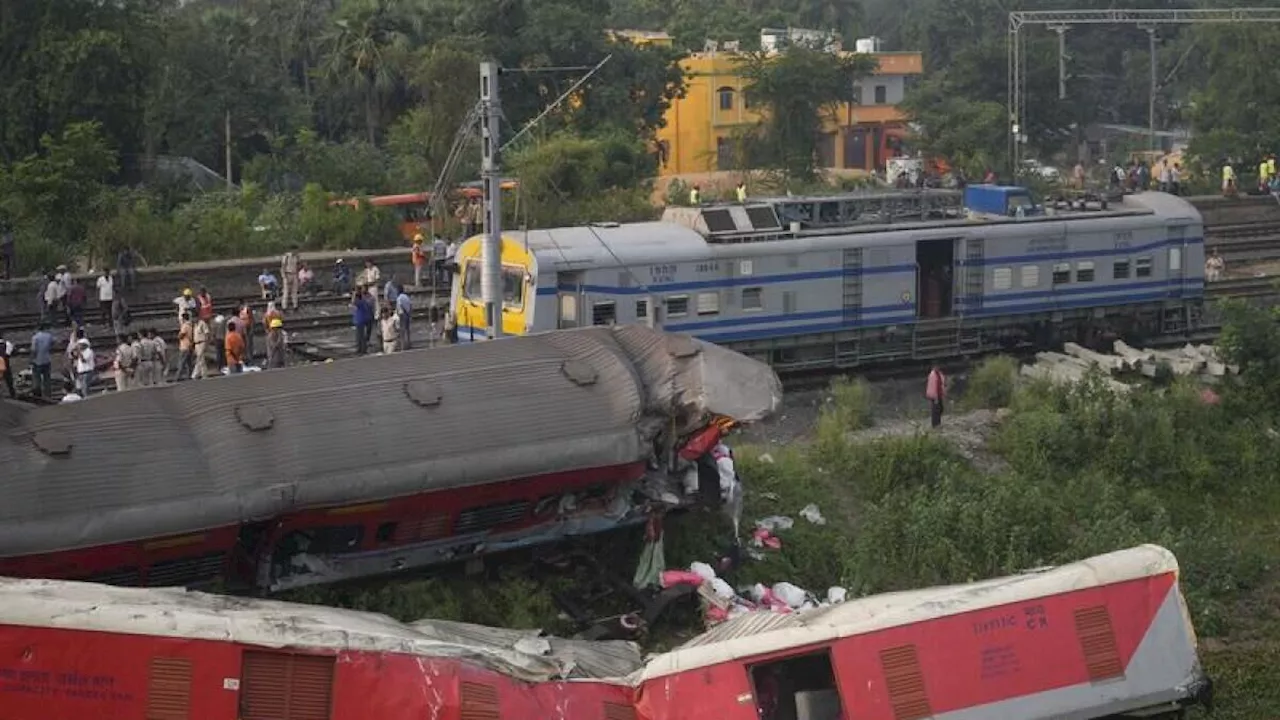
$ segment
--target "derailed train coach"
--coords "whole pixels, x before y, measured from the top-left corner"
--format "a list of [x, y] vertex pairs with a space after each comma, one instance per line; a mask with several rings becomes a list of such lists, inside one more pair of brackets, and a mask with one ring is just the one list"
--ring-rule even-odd
[[1175, 717], [1186, 705], [1210, 699], [1211, 687], [1197, 656], [1196, 639], [1180, 589], [1176, 559], [1162, 547], [1142, 546], [1067, 565], [983, 582], [874, 596], [785, 615], [755, 611], [733, 618], [672, 651], [646, 660], [632, 643], [562, 640], [531, 631], [493, 629], [432, 620], [403, 624], [375, 614], [167, 589], [133, 589], [64, 581], [0, 579], [0, 705], [7, 720], [195, 720], [707, 720], [905, 720], [991, 718], [1022, 720]]
[[34, 408], [0, 401], [0, 575], [87, 580], [117, 585], [192, 586], [220, 578], [231, 588], [270, 591], [401, 571], [643, 522], [649, 511], [700, 500], [680, 483], [676, 449], [711, 423], [750, 422], [774, 412], [781, 403], [781, 382], [768, 366], [711, 344], [639, 326], [536, 335], [494, 343], [416, 351], [111, 394], [68, 405]]
[[[970, 186], [963, 195], [950, 191], [870, 193], [828, 197], [764, 198], [667, 210], [662, 221], [542, 229], [505, 233], [501, 249], [504, 333], [517, 334], [595, 325], [640, 324], [693, 335], [764, 360], [780, 371], [856, 366], [881, 362], [943, 358], [992, 351], [1018, 343], [1083, 342], [1108, 333], [1134, 338], [1186, 334], [1200, 326], [1204, 291], [1204, 233], [1201, 215], [1186, 199], [1154, 191], [1128, 195], [1112, 202], [1044, 208], [1024, 187]], [[451, 303], [461, 342], [484, 338], [485, 314], [481, 299], [481, 237], [461, 244]]]

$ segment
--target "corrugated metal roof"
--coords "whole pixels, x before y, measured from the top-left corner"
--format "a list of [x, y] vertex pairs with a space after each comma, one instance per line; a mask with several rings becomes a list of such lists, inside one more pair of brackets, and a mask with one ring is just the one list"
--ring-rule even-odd
[[[547, 473], [639, 462], [649, 457], [658, 419], [692, 420], [716, 401], [746, 412], [770, 412], [781, 399], [776, 376], [762, 363], [699, 342], [694, 356], [668, 360], [669, 350], [692, 341], [638, 326], [552, 332], [491, 342], [401, 353], [97, 396], [80, 403], [4, 413], [17, 423], [0, 434], [0, 556], [14, 556], [174, 534], [269, 517], [301, 507], [341, 505]], [[712, 382], [722, 372], [741, 378], [743, 371], [761, 385], [738, 397]], [[567, 360], [595, 375], [593, 383], [576, 383], [565, 370]]]

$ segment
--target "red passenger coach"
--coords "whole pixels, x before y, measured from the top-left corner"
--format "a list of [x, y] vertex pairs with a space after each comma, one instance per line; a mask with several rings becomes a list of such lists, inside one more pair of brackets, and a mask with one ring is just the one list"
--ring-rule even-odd
[[260, 600], [235, 599], [173, 589], [147, 590], [60, 581], [0, 579], [0, 716], [6, 720], [735, 720], [1039, 720], [1174, 716], [1185, 705], [1208, 696], [1209, 686], [1197, 658], [1195, 636], [1177, 585], [1177, 564], [1168, 550], [1146, 545], [1061, 567], [965, 585], [876, 596], [787, 615], [753, 612], [733, 619], [677, 649], [644, 662], [630, 642], [565, 641], [528, 631], [499, 630], [433, 620], [404, 625], [381, 615]]
[[215, 579], [267, 591], [390, 573], [642, 522], [651, 506], [686, 500], [666, 465], [664, 450], [722, 415], [750, 423], [780, 406], [781, 382], [767, 365], [713, 345], [639, 326], [589, 328], [234, 376], [92, 397], [78, 404], [29, 408], [0, 400], [0, 575], [84, 580], [118, 585], [189, 586]]
[[239, 600], [177, 590], [145, 590], [56, 581], [0, 580], [0, 718], [11, 720], [595, 720], [630, 717], [632, 689], [618, 678], [640, 667], [640, 652], [629, 642], [570, 641], [538, 637], [536, 631], [506, 631], [431, 620], [407, 626], [380, 615], [258, 600]]
[[638, 715], [646, 720], [925, 720], [1034, 720], [1056, 718], [1150, 717], [1179, 711], [1180, 706], [1206, 695], [1210, 689], [1197, 657], [1195, 634], [1177, 584], [1178, 566], [1171, 552], [1155, 546], [1144, 546], [1053, 569], [971, 584], [875, 596], [790, 615], [747, 614], [729, 621], [676, 650], [649, 661], [639, 680]]

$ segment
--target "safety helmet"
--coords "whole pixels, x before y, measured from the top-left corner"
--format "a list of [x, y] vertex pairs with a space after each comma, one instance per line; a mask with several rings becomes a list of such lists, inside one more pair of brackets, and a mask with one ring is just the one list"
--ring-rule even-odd
[[269, 327], [274, 329], [283, 327], [283, 323], [282, 319], [277, 317], [270, 320]]
[[423, 235], [419, 233], [414, 236], [413, 241], [416, 245], [422, 243], [424, 239]]
[[192, 290], [189, 288], [185, 288], [182, 292], [183, 296], [186, 297], [190, 297], [192, 294]]

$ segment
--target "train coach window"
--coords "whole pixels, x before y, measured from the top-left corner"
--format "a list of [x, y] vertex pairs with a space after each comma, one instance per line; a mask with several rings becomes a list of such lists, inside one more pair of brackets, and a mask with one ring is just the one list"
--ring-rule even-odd
[[592, 309], [592, 324], [597, 326], [606, 325], [615, 325], [617, 320], [616, 305], [614, 301], [593, 302]]
[[647, 319], [648, 315], [648, 300], [638, 300], [635, 305], [636, 317], [638, 320]]
[[463, 284], [463, 294], [468, 301], [479, 302], [482, 300], [482, 269], [480, 263], [472, 261], [466, 263]]
[[1122, 279], [1128, 279], [1130, 276], [1130, 262], [1127, 260], [1115, 261], [1113, 264], [1113, 279], [1121, 280]]
[[993, 270], [992, 286], [994, 290], [1009, 290], [1012, 286], [1012, 268], [997, 268]]
[[755, 311], [763, 309], [763, 290], [759, 287], [743, 288], [742, 293], [741, 306], [744, 311]]
[[719, 293], [715, 292], [704, 292], [697, 295], [697, 314], [700, 316], [714, 315], [719, 313]]
[[502, 284], [503, 302], [506, 307], [523, 308], [524, 302], [525, 274], [520, 268], [502, 268]]
[[1092, 282], [1095, 278], [1095, 269], [1093, 261], [1082, 261], [1077, 263], [1076, 278], [1076, 282]]
[[1152, 273], [1152, 257], [1140, 257], [1135, 260], [1135, 277], [1141, 278], [1146, 277], [1151, 277]]
[[1039, 286], [1039, 266], [1035, 265], [1026, 265], [1021, 267], [1021, 288], [1034, 288]]
[[1169, 253], [1168, 270], [1171, 272], [1180, 272], [1182, 264], [1182, 248], [1169, 248]]
[[1053, 266], [1052, 283], [1054, 285], [1069, 284], [1071, 277], [1071, 267], [1069, 263], [1058, 263]]
[[682, 295], [678, 296], [670, 296], [665, 299], [666, 309], [666, 315], [669, 317], [682, 317], [687, 315], [688, 311], [688, 296]]

